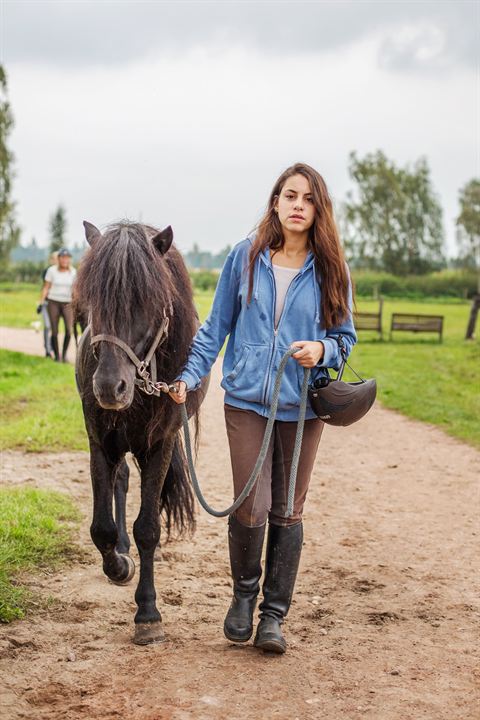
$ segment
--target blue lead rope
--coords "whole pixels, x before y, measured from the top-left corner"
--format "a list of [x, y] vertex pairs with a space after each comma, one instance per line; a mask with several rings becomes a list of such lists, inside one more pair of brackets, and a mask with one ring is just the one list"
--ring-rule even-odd
[[[282, 377], [288, 360], [294, 353], [298, 352], [298, 348], [289, 348], [282, 358], [276, 375], [273, 392], [272, 401], [261, 447], [256, 463], [249, 479], [243, 490], [233, 504], [224, 510], [215, 510], [207, 502], [200, 488], [194, 466], [186, 404], [181, 404], [181, 413], [185, 439], [185, 445], [188, 464], [194, 490], [200, 504], [210, 515], [217, 517], [225, 517], [238, 509], [251, 492], [257, 480], [266, 457], [272, 433], [277, 411]], [[305, 420], [310, 372], [310, 368], [304, 368], [304, 374], [301, 393], [301, 401], [290, 474], [289, 482], [286, 517], [292, 517], [297, 473]]]

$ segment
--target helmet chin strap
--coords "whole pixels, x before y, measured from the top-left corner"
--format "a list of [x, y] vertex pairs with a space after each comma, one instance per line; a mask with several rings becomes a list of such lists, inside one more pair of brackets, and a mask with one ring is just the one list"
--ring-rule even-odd
[[337, 376], [334, 380], [342, 380], [343, 375], [346, 365], [353, 372], [360, 381], [365, 382], [365, 379], [360, 376], [347, 361], [347, 354], [342, 334], [339, 334], [337, 338], [335, 338], [339, 346], [342, 358], [342, 363], [338, 372]]

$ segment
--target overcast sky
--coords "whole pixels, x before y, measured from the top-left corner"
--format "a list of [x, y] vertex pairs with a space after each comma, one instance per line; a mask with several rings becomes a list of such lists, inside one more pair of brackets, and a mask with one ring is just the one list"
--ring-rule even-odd
[[102, 227], [114, 219], [129, 217], [162, 227], [171, 223], [180, 249], [187, 250], [196, 242], [204, 249], [217, 250], [241, 240], [259, 219], [276, 176], [294, 161], [307, 161], [323, 175], [338, 206], [353, 186], [348, 174], [348, 154], [354, 149], [361, 155], [380, 149], [401, 166], [426, 155], [443, 208], [448, 247], [454, 252], [454, 219], [458, 212], [458, 188], [479, 173], [479, 2], [441, 2], [340, 1], [332, 2], [248, 2], [181, 2], [98, 0], [86, 1], [1, 0], [1, 59], [7, 69], [10, 99], [16, 124], [9, 143], [15, 154], [17, 210], [25, 244], [34, 236], [40, 244], [47, 244], [48, 217], [60, 202], [67, 208], [69, 244], [83, 239], [81, 222], [85, 218]]

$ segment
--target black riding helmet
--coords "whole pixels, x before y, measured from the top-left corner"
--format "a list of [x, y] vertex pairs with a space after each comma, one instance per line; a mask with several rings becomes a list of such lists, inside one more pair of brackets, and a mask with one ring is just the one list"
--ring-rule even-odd
[[311, 406], [317, 416], [327, 424], [338, 426], [347, 426], [361, 419], [368, 411], [374, 403], [376, 396], [376, 379], [365, 380], [361, 378], [355, 382], [345, 382], [341, 380], [345, 366], [347, 357], [342, 335], [337, 338], [343, 361], [336, 380], [324, 375], [309, 386], [309, 398]]

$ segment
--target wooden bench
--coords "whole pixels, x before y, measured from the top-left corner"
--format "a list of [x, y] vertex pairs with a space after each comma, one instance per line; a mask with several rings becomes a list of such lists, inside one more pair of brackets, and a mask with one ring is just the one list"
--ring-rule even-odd
[[444, 316], [398, 313], [392, 313], [390, 332], [390, 340], [392, 340], [392, 331], [408, 331], [416, 333], [421, 332], [435, 332], [439, 334], [439, 342], [442, 342], [443, 332], [443, 326]]
[[354, 325], [356, 330], [372, 330], [380, 333], [380, 338], [383, 339], [382, 324], [383, 298], [381, 298], [379, 302], [379, 310], [377, 313], [369, 312], [354, 312]]

